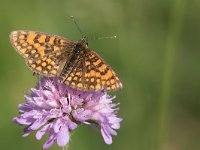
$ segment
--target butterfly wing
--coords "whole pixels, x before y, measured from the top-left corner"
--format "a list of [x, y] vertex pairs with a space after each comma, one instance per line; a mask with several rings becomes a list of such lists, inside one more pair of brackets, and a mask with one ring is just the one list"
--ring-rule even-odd
[[76, 64], [74, 68], [64, 82], [68, 85], [77, 89], [88, 91], [101, 91], [99, 90], [111, 91], [118, 90], [116, 89], [122, 88], [122, 84], [118, 77], [114, 71], [99, 55], [94, 52], [90, 50], [86, 52], [86, 54], [81, 57], [80, 61]]
[[10, 34], [10, 40], [13, 46], [19, 54], [23, 56], [26, 60], [27, 64], [33, 71], [42, 75], [49, 76], [54, 76], [58, 74], [61, 69], [61, 68], [67, 60], [68, 57], [71, 53], [73, 49], [70, 47], [74, 44], [70, 40], [54, 35], [50, 35], [42, 32], [26, 31], [21, 30], [23, 31], [15, 31]]

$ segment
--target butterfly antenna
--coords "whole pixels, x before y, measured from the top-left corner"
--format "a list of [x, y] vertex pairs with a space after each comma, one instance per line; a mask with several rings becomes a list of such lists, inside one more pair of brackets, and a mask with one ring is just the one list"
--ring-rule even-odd
[[70, 16], [70, 18], [74, 23], [79, 31], [82, 37], [84, 37], [82, 32], [75, 19], [74, 16]]
[[110, 39], [117, 38], [117, 36], [107, 36], [105, 37], [100, 37], [94, 38], [98, 40], [105, 39]]
[[88, 40], [96, 40], [109, 39], [113, 39], [118, 37], [116, 36], [106, 36], [104, 37], [96, 37], [88, 38]]

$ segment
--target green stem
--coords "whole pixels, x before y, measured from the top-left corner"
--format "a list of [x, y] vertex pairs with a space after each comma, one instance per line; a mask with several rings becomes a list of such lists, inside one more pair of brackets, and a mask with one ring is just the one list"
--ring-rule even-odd
[[69, 144], [67, 144], [67, 145], [61, 148], [61, 150], [69, 150]]
[[169, 111], [169, 108], [171, 96], [171, 92], [173, 80], [174, 62], [175, 64], [176, 54], [177, 50], [181, 33], [182, 26], [184, 17], [184, 8], [186, 0], [174, 0], [171, 9], [171, 13], [168, 36], [167, 35], [166, 47], [164, 63], [163, 69], [164, 68], [163, 74], [161, 95], [158, 107], [159, 111], [158, 112], [159, 117], [158, 118], [158, 132], [156, 149], [158, 150], [162, 150], [163, 148], [164, 141], [166, 141], [167, 131], [167, 127]]

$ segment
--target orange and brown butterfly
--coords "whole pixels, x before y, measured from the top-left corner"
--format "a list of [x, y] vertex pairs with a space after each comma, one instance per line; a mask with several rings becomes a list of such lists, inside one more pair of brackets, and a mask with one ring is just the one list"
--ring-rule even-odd
[[62, 37], [41, 32], [29, 31], [21, 30], [19, 31], [13, 31], [10, 35], [10, 40], [13, 46], [19, 54], [23, 56], [27, 64], [33, 72], [44, 76], [51, 77], [59, 77], [61, 81], [73, 88], [86, 91], [98, 91], [103, 90], [108, 91], [113, 91], [122, 88], [122, 84], [119, 78], [113, 69], [97, 54], [93, 51], [88, 48], [88, 43], [86, 38], [82, 38], [78, 41], [74, 42], [68, 39]]

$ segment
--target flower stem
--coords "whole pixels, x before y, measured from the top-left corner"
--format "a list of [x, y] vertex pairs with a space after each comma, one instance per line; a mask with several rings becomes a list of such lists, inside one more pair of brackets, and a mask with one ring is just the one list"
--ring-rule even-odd
[[166, 48], [165, 53], [164, 64], [163, 68], [164, 68], [162, 81], [161, 92], [160, 100], [158, 106], [158, 127], [158, 131], [156, 148], [157, 150], [161, 150], [163, 149], [163, 145], [166, 140], [167, 135], [168, 119], [171, 95], [171, 91], [173, 82], [174, 64], [176, 59], [176, 55], [178, 47], [184, 16], [184, 9], [186, 1], [187, 0], [174, 0], [171, 8], [170, 15], [169, 30], [166, 43]]
[[61, 150], [69, 150], [69, 144], [67, 144], [67, 145], [61, 148]]

